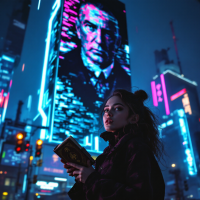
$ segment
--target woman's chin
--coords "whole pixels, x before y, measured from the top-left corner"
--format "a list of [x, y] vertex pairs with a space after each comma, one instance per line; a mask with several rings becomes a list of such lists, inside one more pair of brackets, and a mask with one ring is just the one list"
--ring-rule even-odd
[[114, 132], [116, 131], [108, 127], [105, 127], [105, 130], [108, 132]]

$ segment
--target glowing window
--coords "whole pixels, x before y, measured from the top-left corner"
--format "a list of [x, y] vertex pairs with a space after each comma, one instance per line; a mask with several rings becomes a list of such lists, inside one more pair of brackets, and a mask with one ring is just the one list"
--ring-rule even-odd
[[7, 186], [10, 186], [10, 178], [6, 178], [5, 180], [5, 184], [3, 185]]

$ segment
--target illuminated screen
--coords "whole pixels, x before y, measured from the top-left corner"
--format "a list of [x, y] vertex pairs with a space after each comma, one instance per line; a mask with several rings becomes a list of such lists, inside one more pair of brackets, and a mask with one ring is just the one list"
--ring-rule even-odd
[[2, 152], [1, 165], [13, 166], [17, 166], [18, 168], [19, 164], [20, 163], [21, 163], [21, 167], [27, 167], [28, 165], [28, 160], [29, 152], [24, 152], [17, 154], [15, 150], [15, 145], [9, 144], [4, 144], [3, 150]]
[[40, 174], [44, 175], [48, 175], [61, 177], [65, 177], [67, 176], [66, 169], [64, 169], [63, 164], [64, 163], [61, 163], [60, 159], [53, 151], [54, 146], [45, 145], [43, 149], [43, 163], [41, 167], [40, 168]]
[[93, 0], [89, 1], [81, 1], [73, 0], [65, 1], [63, 7], [60, 46], [59, 63], [55, 97], [54, 102], [55, 108], [52, 116], [53, 130], [51, 130], [50, 142], [60, 142], [70, 135], [74, 136], [82, 144], [87, 145], [86, 137], [93, 138], [95, 141], [88, 141], [89, 147], [94, 143], [94, 150], [101, 151], [101, 145], [97, 144], [99, 139], [95, 136], [100, 136], [99, 130], [102, 125], [100, 117], [101, 107], [104, 101], [111, 93], [114, 89], [118, 88], [131, 89], [129, 50], [127, 35], [126, 16], [125, 5], [120, 2], [115, 2], [115, 5], [109, 4], [109, 1], [100, 1], [101, 3]]

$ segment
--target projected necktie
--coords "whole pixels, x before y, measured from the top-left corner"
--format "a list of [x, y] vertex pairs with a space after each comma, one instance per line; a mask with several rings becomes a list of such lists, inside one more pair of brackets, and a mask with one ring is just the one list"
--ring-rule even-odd
[[107, 80], [106, 81], [105, 76], [103, 72], [101, 72], [100, 77], [99, 75], [98, 80], [96, 86], [96, 90], [99, 97], [100, 98], [104, 99], [102, 98], [104, 98], [104, 93], [105, 95], [106, 90], [109, 90], [109, 84]]

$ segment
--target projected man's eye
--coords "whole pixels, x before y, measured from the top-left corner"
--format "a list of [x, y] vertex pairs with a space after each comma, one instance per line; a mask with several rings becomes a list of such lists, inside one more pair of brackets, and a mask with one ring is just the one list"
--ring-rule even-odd
[[93, 32], [97, 30], [97, 26], [90, 24], [86, 24], [85, 26], [87, 31], [89, 32]]

